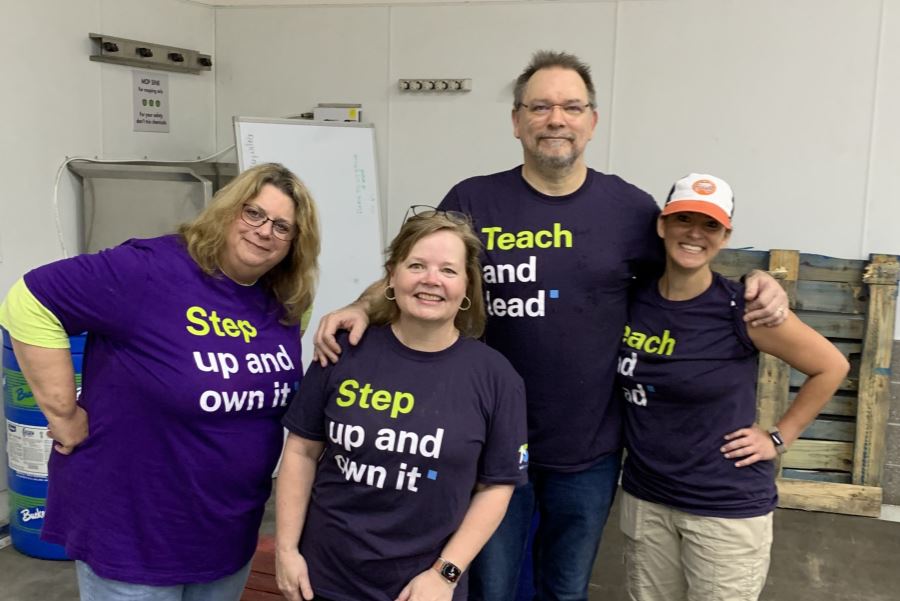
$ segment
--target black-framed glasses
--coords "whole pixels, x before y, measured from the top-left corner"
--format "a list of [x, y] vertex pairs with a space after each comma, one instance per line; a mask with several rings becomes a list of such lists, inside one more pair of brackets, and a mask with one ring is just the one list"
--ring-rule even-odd
[[434, 216], [443, 216], [452, 222], [461, 225], [471, 225], [471, 218], [466, 214], [461, 212], [450, 210], [441, 210], [428, 205], [411, 205], [408, 209], [404, 217], [404, 223], [413, 217], [417, 217], [428, 218]]
[[267, 222], [271, 222], [273, 235], [283, 241], [290, 241], [296, 236], [298, 228], [293, 224], [281, 219], [275, 219], [269, 218], [263, 210], [248, 204], [244, 204], [241, 213], [241, 219], [250, 226], [258, 228], [262, 226]]
[[535, 117], [544, 117], [550, 115], [554, 108], [559, 107], [568, 117], [577, 117], [581, 116], [594, 107], [592, 103], [571, 102], [563, 103], [556, 103], [536, 102], [529, 104], [519, 102], [518, 107], [526, 109], [529, 114]]

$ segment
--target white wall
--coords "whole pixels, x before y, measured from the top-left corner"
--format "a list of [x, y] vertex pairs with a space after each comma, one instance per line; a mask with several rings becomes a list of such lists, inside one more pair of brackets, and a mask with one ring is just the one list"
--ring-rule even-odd
[[[0, 95], [0, 112], [6, 119], [0, 162], [5, 194], [0, 199], [0, 293], [29, 268], [60, 257], [51, 204], [54, 173], [66, 155], [192, 159], [232, 144], [232, 115], [276, 117], [310, 110], [317, 102], [362, 102], [365, 120], [375, 123], [388, 236], [394, 233], [408, 204], [437, 202], [459, 178], [511, 167], [522, 154], [508, 124], [513, 80], [536, 48], [572, 50], [593, 65], [601, 119], [587, 155], [592, 167], [621, 174], [661, 198], [673, 180], [689, 170], [711, 170], [732, 181], [737, 193], [735, 245], [795, 249], [860, 259], [872, 252], [900, 253], [900, 201], [900, 0], [692, 0], [522, 1], [208, 0], [4, 0], [0, 9], [0, 52], [5, 93]], [[172, 131], [168, 134], [131, 132], [130, 68], [89, 62], [89, 31], [197, 49], [214, 55], [215, 71], [198, 76], [170, 73]], [[410, 95], [395, 90], [398, 77], [472, 77], [474, 91], [458, 95]], [[75, 178], [64, 174], [60, 195], [63, 223], [70, 248], [74, 241]]]
[[687, 1], [677, 2], [632, 1], [621, 4], [612, 170], [646, 187], [658, 198], [664, 198], [673, 179], [692, 170], [718, 174], [730, 182], [736, 193], [735, 233], [731, 244], [736, 247], [789, 248], [841, 257], [860, 257], [869, 232], [864, 229], [865, 210], [880, 23], [880, 1], [760, 0], [752, 2]]
[[[731, 181], [738, 195], [734, 246], [789, 248], [847, 258], [862, 258], [871, 252], [900, 253], [900, 238], [893, 234], [900, 212], [895, 196], [900, 182], [900, 117], [894, 107], [900, 105], [900, 0], [670, 0], [371, 3], [344, 0], [310, 8], [308, 0], [283, 1], [280, 8], [257, 7], [254, 0], [219, 1], [217, 12], [219, 137], [229, 135], [231, 113], [271, 116], [302, 112], [322, 101], [362, 101], [365, 118], [377, 125], [383, 194], [387, 201], [387, 235], [395, 232], [408, 204], [437, 202], [452, 184], [465, 176], [502, 169], [520, 162], [521, 153], [508, 125], [512, 82], [534, 49], [553, 48], [573, 51], [593, 65], [601, 120], [587, 154], [590, 165], [622, 175], [662, 199], [673, 180], [691, 170], [713, 171]], [[395, 89], [398, 77], [472, 77], [473, 92], [461, 95], [402, 94]]]
[[872, 122], [871, 157], [867, 182], [864, 227], [865, 234], [862, 249], [863, 254], [875, 252], [900, 253], [900, 0], [887, 0], [884, 4], [881, 23], [878, 67], [875, 82], [876, 90], [871, 118]]
[[[88, 61], [92, 46], [87, 34], [97, 33], [195, 49], [209, 54], [214, 50], [215, 16], [212, 7], [175, 0], [3, 0], [0, 10], [0, 49], [3, 92], [0, 96], [0, 114], [5, 120], [0, 153], [0, 170], [4, 193], [0, 198], [0, 295], [27, 270], [63, 256], [55, 229], [52, 195], [55, 172], [66, 156], [110, 158], [194, 159], [215, 151], [215, 74], [189, 75], [169, 73], [171, 133], [137, 133], [132, 131], [131, 68]], [[59, 199], [69, 253], [76, 247], [75, 201], [78, 179], [67, 173], [62, 177]], [[0, 469], [0, 492], [6, 488], [6, 468]], [[6, 496], [0, 493], [0, 515], [6, 516]], [[0, 458], [6, 466], [4, 443]]]
[[[396, 232], [409, 204], [437, 204], [452, 185], [466, 177], [507, 169], [522, 162], [521, 144], [512, 135], [511, 117], [513, 82], [535, 48], [567, 48], [592, 64], [598, 81], [607, 82], [612, 76], [616, 7], [614, 3], [571, 3], [563, 9], [566, 14], [566, 27], [547, 26], [558, 18], [560, 7], [546, 3], [506, 5], [493, 4], [413, 7], [403, 6], [390, 9], [391, 28], [389, 77], [381, 84], [390, 91], [390, 120], [386, 125], [390, 139], [388, 240]], [[474, 91], [464, 94], [411, 94], [398, 91], [396, 81], [403, 77], [471, 77]], [[594, 144], [588, 145], [588, 161], [605, 169], [608, 159], [607, 133], [609, 129], [608, 113], [601, 115]], [[609, 105], [610, 86], [598, 86], [598, 103]]]
[[[363, 104], [364, 120], [376, 123], [376, 150], [382, 175], [388, 160], [388, 106], [388, 93], [384, 85], [388, 73], [389, 31], [388, 10], [382, 7], [341, 8], [315, 7], [298, 11], [288, 8], [265, 8], [251, 10], [219, 10], [216, 15], [217, 102], [217, 133], [222, 146], [235, 141], [232, 118], [236, 116], [285, 117], [308, 111], [319, 102], [358, 102]], [[381, 198], [386, 198], [387, 189], [383, 175], [380, 179]]]

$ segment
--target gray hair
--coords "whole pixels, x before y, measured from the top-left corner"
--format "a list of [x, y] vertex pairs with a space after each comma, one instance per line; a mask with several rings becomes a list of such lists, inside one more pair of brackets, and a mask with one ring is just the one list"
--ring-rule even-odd
[[588, 93], [588, 102], [596, 108], [596, 97], [595, 90], [590, 73], [590, 67], [576, 56], [570, 53], [545, 50], [541, 50], [534, 53], [530, 62], [523, 72], [517, 77], [514, 89], [514, 108], [518, 108], [522, 103], [523, 96], [525, 87], [532, 76], [539, 70], [549, 68], [559, 68], [573, 70], [582, 78]]

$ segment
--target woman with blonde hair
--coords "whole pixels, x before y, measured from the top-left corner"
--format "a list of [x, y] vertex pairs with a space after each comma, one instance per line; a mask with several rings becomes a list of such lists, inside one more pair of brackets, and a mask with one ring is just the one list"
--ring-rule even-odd
[[324, 368], [314, 362], [283, 422], [290, 432], [279, 473], [276, 498], [276, 562], [278, 587], [290, 601], [309, 599], [340, 601], [428, 601], [466, 598], [465, 570], [502, 520], [514, 487], [528, 471], [523, 381], [501, 355], [475, 339], [484, 330], [485, 314], [479, 259], [480, 244], [464, 215], [418, 206], [389, 247], [379, 299], [370, 305], [371, 326], [357, 346], [348, 346], [340, 362]]
[[[237, 601], [245, 584], [282, 439], [281, 419], [289, 397], [301, 379], [300, 318], [311, 302], [316, 279], [319, 235], [317, 213], [308, 191], [295, 175], [279, 164], [264, 164], [238, 174], [194, 221], [181, 227], [177, 235], [129, 241], [113, 249], [67, 259], [35, 269], [14, 285], [0, 310], [0, 322], [9, 331], [18, 361], [48, 422], [54, 448], [49, 464], [49, 491], [42, 539], [63, 546], [75, 561], [82, 601], [109, 601], [125, 598], [147, 601]], [[87, 330], [82, 390], [77, 394], [67, 337]]]

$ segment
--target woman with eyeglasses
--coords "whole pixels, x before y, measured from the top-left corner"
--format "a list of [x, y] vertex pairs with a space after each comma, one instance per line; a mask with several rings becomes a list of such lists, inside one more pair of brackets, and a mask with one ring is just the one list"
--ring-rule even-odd
[[[125, 598], [146, 601], [238, 601], [245, 583], [283, 438], [280, 418], [301, 377], [300, 320], [312, 300], [320, 242], [316, 210], [306, 187], [283, 165], [264, 164], [245, 171], [222, 189], [194, 221], [181, 227], [178, 234], [143, 240], [130, 240], [113, 249], [59, 261], [31, 271], [13, 287], [0, 310], [0, 322], [9, 331], [19, 363], [48, 422], [54, 448], [49, 465], [49, 491], [42, 539], [63, 545], [76, 567], [82, 601], [111, 601]], [[81, 392], [76, 391], [67, 336], [87, 331]]]
[[[748, 328], [744, 320], [744, 287], [712, 271], [710, 264], [731, 237], [734, 199], [729, 184], [713, 175], [691, 174], [675, 183], [656, 225], [667, 254], [663, 276], [642, 283], [633, 290], [618, 362], [627, 452], [622, 478], [621, 527], [625, 535], [626, 586], [630, 601], [730, 601], [758, 599], [766, 580], [772, 540], [772, 518], [777, 499], [773, 460], [793, 443], [829, 400], [849, 370], [846, 358], [826, 339], [788, 310], [783, 324], [768, 328]], [[808, 376], [784, 414], [767, 430], [756, 423], [756, 388], [759, 352], [772, 354]]]
[[463, 214], [418, 207], [389, 246], [380, 295], [370, 308], [371, 324], [358, 346], [347, 346], [341, 361], [325, 368], [312, 364], [283, 422], [290, 432], [281, 461], [276, 494], [276, 564], [278, 586], [288, 600], [375, 601], [466, 600], [466, 568], [500, 523], [515, 485], [525, 478], [527, 464], [524, 384], [508, 362], [498, 353], [475, 339], [483, 332], [485, 317], [479, 262], [480, 243]]

